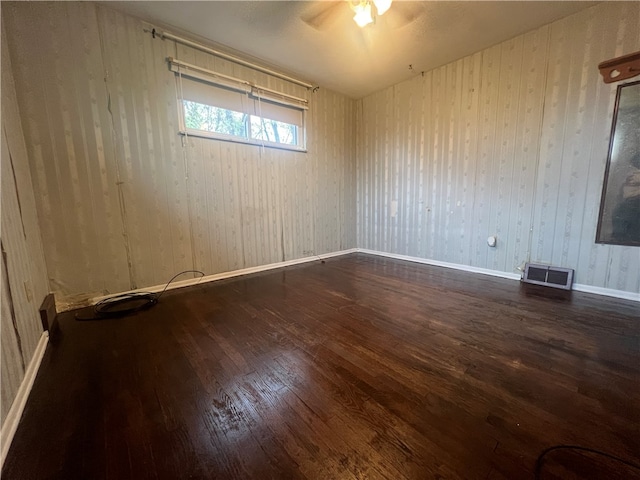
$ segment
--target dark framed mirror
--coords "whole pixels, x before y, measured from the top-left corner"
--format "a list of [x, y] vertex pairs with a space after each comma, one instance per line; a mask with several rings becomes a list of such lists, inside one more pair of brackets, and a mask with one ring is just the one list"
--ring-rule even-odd
[[602, 193], [596, 238], [597, 243], [633, 246], [640, 246], [640, 81], [618, 85], [612, 125], [612, 130]]

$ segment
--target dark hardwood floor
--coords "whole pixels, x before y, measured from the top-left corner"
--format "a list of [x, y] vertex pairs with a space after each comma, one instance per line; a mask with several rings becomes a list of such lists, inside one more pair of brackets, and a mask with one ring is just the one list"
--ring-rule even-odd
[[[49, 345], [2, 473], [2, 479], [381, 479], [533, 479], [536, 458], [545, 448], [559, 444], [583, 445], [640, 464], [640, 303], [578, 293], [545, 297], [551, 290], [526, 288], [513, 281], [360, 254], [167, 292], [156, 307], [127, 318], [79, 323], [70, 313], [59, 316], [60, 337]], [[585, 451], [555, 450], [545, 456], [540, 479], [639, 479], [640, 472], [613, 459]]]

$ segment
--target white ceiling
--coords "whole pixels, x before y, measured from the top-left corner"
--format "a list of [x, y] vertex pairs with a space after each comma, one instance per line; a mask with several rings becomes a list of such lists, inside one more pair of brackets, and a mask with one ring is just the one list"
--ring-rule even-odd
[[352, 20], [353, 13], [346, 2], [263, 1], [154, 1], [108, 2], [109, 6], [161, 25], [172, 26], [190, 32], [232, 52], [242, 52], [316, 85], [334, 90], [355, 98], [359, 98], [414, 76], [422, 71], [427, 71], [591, 6], [598, 2], [560, 1], [535, 1], [523, 2], [501, 1], [450, 1], [394, 2], [388, 12], [373, 24], [361, 29]]

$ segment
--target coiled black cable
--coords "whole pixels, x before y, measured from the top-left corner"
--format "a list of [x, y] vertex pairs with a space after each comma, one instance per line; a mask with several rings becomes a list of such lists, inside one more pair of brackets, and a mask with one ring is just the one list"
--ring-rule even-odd
[[79, 314], [74, 315], [76, 320], [83, 321], [99, 320], [113, 318], [118, 318], [130, 315], [150, 308], [157, 304], [160, 298], [165, 292], [169, 286], [177, 277], [186, 273], [197, 273], [202, 276], [206, 275], [201, 271], [197, 270], [185, 270], [173, 276], [167, 283], [164, 288], [160, 293], [144, 292], [136, 292], [120, 294], [102, 300], [93, 305], [92, 316], [83, 316]]

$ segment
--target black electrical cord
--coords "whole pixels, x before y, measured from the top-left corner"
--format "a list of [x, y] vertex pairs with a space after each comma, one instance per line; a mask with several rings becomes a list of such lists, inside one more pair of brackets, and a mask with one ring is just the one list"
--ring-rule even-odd
[[81, 321], [99, 320], [113, 318], [118, 318], [130, 315], [134, 313], [148, 309], [156, 305], [161, 297], [175, 278], [186, 273], [197, 273], [202, 276], [206, 275], [201, 271], [197, 270], [187, 270], [174, 275], [167, 283], [161, 293], [141, 292], [126, 293], [103, 299], [95, 304], [91, 316], [83, 316], [76, 314], [75, 319]]
[[624, 464], [635, 469], [640, 470], [640, 465], [636, 464], [632, 462], [607, 453], [592, 448], [575, 445], [555, 445], [544, 450], [538, 457], [535, 464], [535, 480], [539, 480], [542, 469], [544, 458], [550, 452], [563, 449], [584, 451], [606, 457]]

